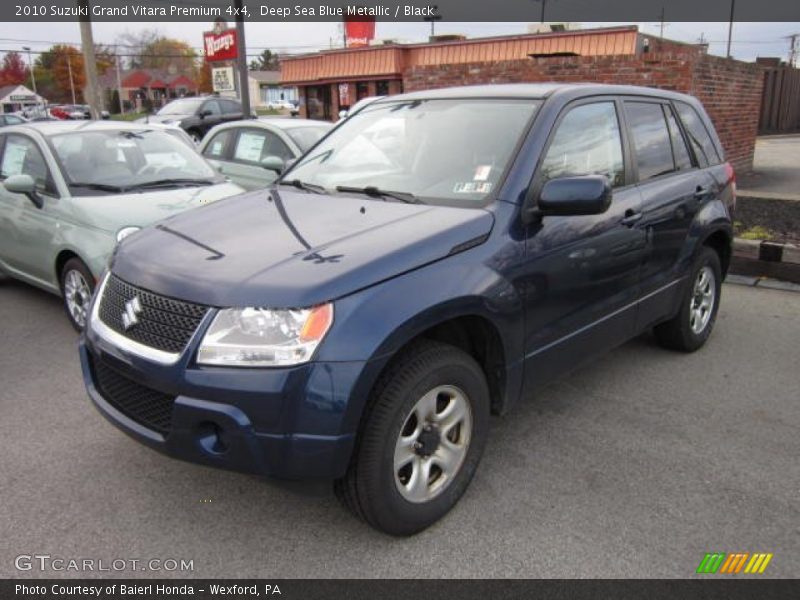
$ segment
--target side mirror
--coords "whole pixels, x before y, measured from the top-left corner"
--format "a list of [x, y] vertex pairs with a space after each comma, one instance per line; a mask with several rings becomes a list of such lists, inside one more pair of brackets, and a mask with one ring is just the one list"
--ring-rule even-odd
[[3, 183], [3, 185], [7, 191], [26, 195], [37, 208], [43, 208], [43, 201], [36, 191], [34, 179], [30, 175], [24, 174], [19, 174], [8, 177]]
[[210, 110], [206, 109], [202, 110], [200, 110], [197, 114], [197, 115], [200, 119], [204, 119], [205, 117], [210, 115], [212, 114]]
[[547, 181], [540, 192], [537, 205], [527, 210], [528, 220], [534, 220], [534, 217], [589, 215], [604, 213], [610, 205], [612, 197], [612, 192], [610, 182], [605, 176], [593, 175], [557, 178]]
[[286, 165], [284, 160], [279, 157], [275, 156], [266, 156], [261, 161], [261, 166], [265, 169], [273, 171], [279, 175], [282, 173]]

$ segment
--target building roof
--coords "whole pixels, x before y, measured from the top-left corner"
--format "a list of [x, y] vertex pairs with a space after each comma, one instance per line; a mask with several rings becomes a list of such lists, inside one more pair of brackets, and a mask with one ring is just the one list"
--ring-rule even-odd
[[25, 86], [20, 84], [11, 84], [0, 87], [0, 100], [6, 101], [13, 102], [9, 97], [13, 95], [19, 95], [32, 96], [37, 99], [36, 102], [45, 102], [46, 100]]
[[547, 33], [453, 40], [401, 45], [397, 44], [322, 51], [317, 53], [288, 57], [281, 60], [281, 84], [329, 83], [333, 81], [384, 78], [400, 78], [404, 71], [417, 66], [522, 60], [537, 55], [632, 55], [637, 52], [638, 26], [623, 26]]
[[252, 70], [249, 73], [249, 77], [260, 83], [273, 84], [280, 84], [281, 78], [281, 71], [278, 70], [274, 71]]
[[[197, 87], [196, 82], [187, 76], [180, 74], [171, 74], [166, 71], [155, 69], [138, 68], [136, 69], [124, 70], [120, 72], [120, 82], [122, 88], [140, 88], [144, 87], [169, 88], [180, 86], [191, 88]], [[117, 88], [117, 74], [115, 69], [109, 69], [97, 78], [101, 87], [112, 89]]]

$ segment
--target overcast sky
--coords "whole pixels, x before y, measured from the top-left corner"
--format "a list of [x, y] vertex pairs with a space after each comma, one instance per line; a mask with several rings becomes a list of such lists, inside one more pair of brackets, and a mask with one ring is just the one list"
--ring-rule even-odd
[[[309, 23], [274, 23], [252, 22], [246, 24], [248, 55], [258, 55], [263, 48], [292, 53], [309, 52], [341, 43], [341, 24], [333, 22]], [[777, 56], [786, 59], [789, 49], [788, 35], [800, 32], [800, 22], [749, 23], [734, 24], [732, 50], [735, 58], [752, 62], [757, 56]], [[79, 23], [16, 23], [2, 22], [0, 26], [0, 52], [20, 50], [22, 46], [30, 46], [33, 51], [44, 50], [54, 43], [79, 43]], [[186, 22], [168, 22], [164, 23], [94, 23], [93, 28], [96, 43], [113, 44], [123, 32], [156, 28], [163, 35], [181, 39], [200, 50], [203, 30], [211, 28], [208, 24]], [[665, 24], [664, 37], [692, 43], [697, 42], [701, 35], [710, 43], [710, 53], [725, 55], [729, 24], [720, 22], [708, 23], [673, 22]], [[458, 23], [438, 22], [436, 26], [436, 34], [458, 33], [473, 37], [526, 33], [527, 23]], [[402, 42], [425, 41], [430, 31], [429, 23], [403, 23], [377, 22], [376, 27], [376, 38], [392, 38]], [[658, 36], [659, 23], [639, 23], [640, 31]], [[622, 23], [582, 23], [583, 28], [608, 26]]]

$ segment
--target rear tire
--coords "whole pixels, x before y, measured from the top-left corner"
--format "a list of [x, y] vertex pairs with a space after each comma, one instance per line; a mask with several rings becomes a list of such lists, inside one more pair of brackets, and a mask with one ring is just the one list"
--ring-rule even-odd
[[665, 348], [686, 352], [692, 352], [702, 347], [710, 335], [714, 325], [720, 301], [722, 277], [719, 255], [712, 248], [704, 247], [694, 262], [680, 308], [676, 316], [670, 320], [656, 326], [654, 330], [657, 341]]
[[71, 258], [65, 264], [61, 272], [60, 282], [64, 309], [71, 324], [76, 331], [81, 332], [85, 327], [88, 316], [88, 308], [95, 286], [95, 279], [84, 262], [77, 258]]
[[427, 528], [446, 514], [457, 502], [468, 486], [481, 458], [487, 437], [490, 406], [489, 389], [482, 369], [472, 357], [456, 347], [432, 341], [421, 341], [411, 346], [399, 356], [381, 377], [370, 400], [350, 466], [345, 476], [334, 484], [335, 493], [349, 510], [375, 528], [391, 535], [408, 536]]

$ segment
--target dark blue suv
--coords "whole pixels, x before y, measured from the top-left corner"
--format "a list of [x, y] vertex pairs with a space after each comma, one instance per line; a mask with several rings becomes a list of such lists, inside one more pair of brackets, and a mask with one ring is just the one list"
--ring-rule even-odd
[[[490, 413], [503, 413], [551, 379], [651, 328], [664, 347], [691, 352], [704, 344], [712, 329], [730, 256], [735, 182], [709, 119], [698, 101], [685, 95], [637, 87], [544, 84], [467, 87], [407, 94], [378, 100], [339, 126], [286, 171], [274, 186], [184, 213], [127, 237], [119, 246], [96, 294], [79, 353], [89, 397], [105, 417], [135, 439], [171, 456], [213, 466], [279, 477], [330, 479], [345, 505], [371, 525], [390, 534], [409, 535], [429, 526], [454, 506], [474, 475], [486, 442]], [[244, 150], [273, 169], [277, 160], [254, 146]]]

